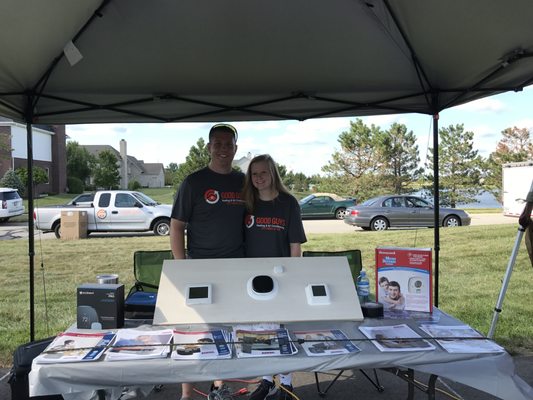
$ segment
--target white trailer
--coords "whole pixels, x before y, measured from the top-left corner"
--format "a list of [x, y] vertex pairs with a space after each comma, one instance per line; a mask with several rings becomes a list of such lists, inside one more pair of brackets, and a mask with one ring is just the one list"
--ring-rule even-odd
[[502, 179], [503, 177], [503, 212], [505, 216], [519, 217], [523, 210], [525, 205], [525, 200], [533, 181], [533, 160], [529, 161], [503, 164]]

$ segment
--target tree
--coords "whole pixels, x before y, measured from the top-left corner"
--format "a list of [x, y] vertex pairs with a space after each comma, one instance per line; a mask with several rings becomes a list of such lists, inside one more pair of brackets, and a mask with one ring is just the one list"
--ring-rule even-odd
[[[439, 129], [440, 142], [439, 147], [439, 193], [441, 205], [455, 207], [459, 203], [468, 203], [476, 201], [475, 196], [479, 194], [483, 189], [480, 179], [482, 175], [481, 172], [484, 160], [478, 155], [478, 151], [473, 149], [473, 141], [474, 133], [470, 131], [465, 132], [463, 123]], [[425, 178], [429, 181], [433, 183], [433, 155], [434, 149], [430, 148], [429, 168]], [[427, 184], [426, 189], [433, 194], [433, 188], [432, 184]]]
[[173, 181], [174, 181], [175, 175], [179, 167], [180, 166], [176, 163], [170, 163], [164, 170], [164, 181], [165, 185], [172, 185]]
[[118, 160], [115, 154], [108, 150], [105, 150], [99, 153], [95, 163], [94, 174], [94, 182], [97, 187], [108, 189], [116, 189], [119, 187], [120, 179], [120, 174], [118, 164], [117, 166]]
[[95, 157], [90, 154], [85, 148], [80, 146], [77, 141], [69, 141], [66, 146], [67, 170], [67, 176], [77, 178], [84, 182], [88, 180], [92, 173], [92, 167], [95, 161]]
[[412, 191], [409, 186], [412, 182], [417, 180], [423, 171], [419, 166], [420, 159], [418, 147], [416, 143], [416, 137], [412, 131], [407, 131], [407, 127], [403, 124], [393, 123], [389, 130], [380, 133], [377, 138], [381, 160], [383, 178], [388, 182], [387, 186], [396, 194], [400, 194]]
[[203, 138], [199, 138], [195, 146], [191, 147], [184, 163], [180, 164], [177, 170], [176, 170], [173, 183], [176, 187], [180, 185], [183, 180], [190, 174], [196, 171], [205, 167], [209, 164], [210, 159], [210, 155], [204, 140]]
[[16, 172], [11, 169], [9, 169], [0, 180], [0, 187], [5, 187], [10, 188], [17, 189], [20, 195], [24, 197], [25, 191], [25, 187], [24, 185], [16, 173]]
[[[38, 166], [33, 166], [33, 184], [36, 185], [40, 184], [47, 183], [49, 178], [47, 172], [42, 168]], [[28, 185], [28, 171], [26, 167], [21, 167], [16, 169], [16, 173], [25, 187], [29, 186]]]
[[486, 162], [485, 167], [484, 185], [486, 190], [490, 191], [501, 203], [502, 199], [502, 165], [506, 163], [527, 161], [533, 159], [533, 145], [531, 139], [530, 131], [525, 128], [520, 128], [514, 127], [512, 128], [507, 128], [501, 132], [502, 138], [498, 143], [494, 152], [490, 154]]

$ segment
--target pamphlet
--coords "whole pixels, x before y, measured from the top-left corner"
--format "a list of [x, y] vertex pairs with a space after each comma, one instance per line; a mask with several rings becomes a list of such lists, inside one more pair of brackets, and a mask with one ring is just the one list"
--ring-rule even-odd
[[298, 340], [308, 356], [324, 356], [345, 354], [359, 352], [360, 350], [356, 345], [351, 342], [341, 330], [334, 329], [330, 330], [298, 331], [292, 332]]
[[406, 324], [400, 324], [402, 325], [388, 326], [380, 326], [372, 327], [360, 326], [359, 328], [364, 335], [369, 339], [373, 339], [372, 342], [380, 351], [385, 352], [421, 351], [435, 350], [435, 346], [422, 338]]
[[411, 248], [379, 247], [375, 249], [376, 265], [376, 288], [377, 300], [384, 305], [384, 311], [400, 312], [404, 310], [411, 311], [432, 312], [432, 250], [428, 248]]
[[106, 353], [106, 361], [126, 360], [133, 359], [162, 358], [166, 357], [170, 351], [170, 345], [173, 335], [173, 329], [155, 330], [121, 329], [117, 331], [115, 341], [112, 347]]
[[447, 352], [454, 353], [486, 353], [505, 352], [505, 349], [500, 346], [489, 339], [485, 339], [483, 335], [467, 325], [443, 326], [432, 324], [424, 324], [419, 327], [425, 332], [436, 340]]
[[274, 329], [265, 329], [261, 330], [257, 329], [247, 330], [234, 327], [233, 334], [233, 339], [235, 343], [236, 354], [238, 358], [257, 357], [280, 356], [291, 355], [297, 353], [297, 349], [292, 342], [287, 329], [282, 328]]
[[231, 347], [227, 343], [231, 341], [229, 332], [221, 329], [215, 329], [207, 331], [182, 331], [174, 330], [173, 336], [174, 346], [170, 357], [177, 360], [204, 359], [226, 359], [232, 357]]
[[59, 363], [85, 361], [93, 361], [99, 359], [104, 352], [107, 346], [111, 343], [116, 334], [110, 332], [104, 333], [83, 333], [65, 332], [58, 335], [40, 355], [35, 358], [35, 362], [40, 364], [49, 363]]

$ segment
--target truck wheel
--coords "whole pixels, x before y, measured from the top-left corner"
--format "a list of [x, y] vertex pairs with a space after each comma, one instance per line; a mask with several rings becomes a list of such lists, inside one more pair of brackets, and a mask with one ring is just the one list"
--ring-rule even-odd
[[54, 227], [54, 232], [57, 239], [60, 239], [61, 237], [61, 224], [59, 221]]
[[169, 235], [170, 227], [170, 221], [167, 219], [163, 219], [156, 222], [153, 229], [154, 234], [158, 236], [165, 236]]

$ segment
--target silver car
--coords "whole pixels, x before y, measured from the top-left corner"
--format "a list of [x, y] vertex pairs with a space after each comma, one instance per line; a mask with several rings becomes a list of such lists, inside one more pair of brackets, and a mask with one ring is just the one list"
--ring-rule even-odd
[[[350, 225], [358, 226], [365, 230], [371, 230], [376, 231], [385, 230], [392, 227], [433, 227], [434, 223], [434, 210], [433, 205], [421, 198], [409, 195], [390, 195], [372, 198], [359, 205], [351, 207], [346, 210], [346, 215], [344, 222]], [[468, 213], [463, 210], [450, 208], [441, 208], [439, 210], [439, 221], [440, 225], [445, 227], [462, 226], [470, 225], [471, 219]]]

